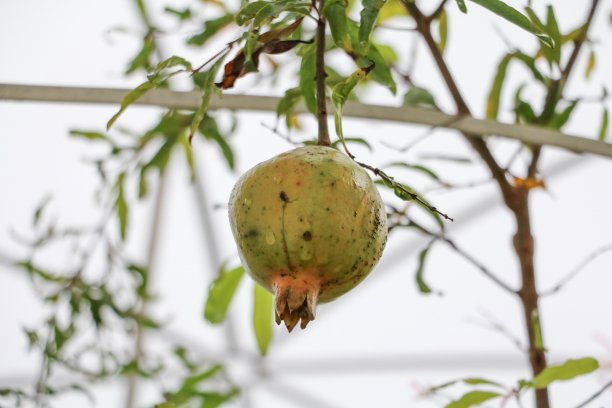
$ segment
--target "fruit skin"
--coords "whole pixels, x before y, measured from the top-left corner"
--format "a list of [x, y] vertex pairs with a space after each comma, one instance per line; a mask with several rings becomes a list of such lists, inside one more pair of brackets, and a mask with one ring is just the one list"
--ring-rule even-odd
[[230, 223], [245, 269], [260, 284], [275, 294], [275, 307], [277, 324], [283, 319], [290, 332], [300, 319], [302, 329], [313, 318], [316, 304], [331, 301], [352, 289], [368, 275], [380, 257], [386, 243], [387, 227], [385, 207], [374, 184], [366, 172], [350, 158], [333, 148], [322, 146], [304, 146], [279, 155], [252, 168], [239, 179], [232, 192], [229, 204]]

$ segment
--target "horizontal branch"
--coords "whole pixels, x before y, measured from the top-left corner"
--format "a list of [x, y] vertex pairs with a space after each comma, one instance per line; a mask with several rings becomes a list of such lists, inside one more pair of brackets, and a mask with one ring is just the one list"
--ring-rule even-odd
[[[469, 136], [480, 137], [484, 135], [498, 136], [515, 139], [527, 144], [555, 146], [579, 153], [590, 153], [603, 156], [612, 157], [612, 144], [591, 139], [566, 134], [550, 129], [534, 126], [506, 124], [490, 120], [482, 120], [467, 116], [453, 116], [435, 110], [412, 107], [395, 107], [348, 102], [343, 110], [343, 116], [441, 127], [458, 130]], [[119, 104], [129, 89], [119, 89], [39, 86], [0, 84], [0, 100], [11, 100], [72, 103]], [[184, 92], [158, 89], [148, 92], [134, 104], [194, 110], [200, 105], [201, 92], [196, 91]], [[210, 109], [223, 109], [257, 111], [275, 111], [279, 98], [266, 96], [236, 95], [225, 95], [211, 99]], [[306, 108], [301, 105], [297, 107], [297, 113], [306, 113]]]

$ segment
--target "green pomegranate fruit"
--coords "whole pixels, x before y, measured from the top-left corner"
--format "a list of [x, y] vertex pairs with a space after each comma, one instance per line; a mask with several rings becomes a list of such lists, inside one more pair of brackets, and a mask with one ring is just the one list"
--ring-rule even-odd
[[301, 319], [302, 330], [314, 317], [317, 304], [331, 301], [352, 289], [366, 277], [381, 256], [387, 237], [386, 213], [384, 205], [374, 184], [366, 172], [347, 156], [333, 148], [321, 146], [305, 146], [279, 155], [252, 168], [239, 179], [232, 192], [229, 205], [230, 223], [245, 269], [257, 282], [274, 294], [276, 322], [284, 321], [290, 332]]

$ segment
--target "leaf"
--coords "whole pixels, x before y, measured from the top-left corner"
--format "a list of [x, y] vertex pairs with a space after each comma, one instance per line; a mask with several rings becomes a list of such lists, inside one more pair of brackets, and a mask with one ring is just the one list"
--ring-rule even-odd
[[456, 0], [456, 3], [459, 9], [462, 13], [467, 13], [467, 8], [464, 0]]
[[[392, 75], [389, 65], [378, 48], [374, 43], [370, 43], [366, 54], [357, 56], [356, 62], [358, 66], [365, 66], [374, 63], [374, 67], [371, 73], [372, 79], [381, 84], [389, 88], [394, 95], [397, 91], [397, 87]], [[359, 49], [358, 34], [358, 26], [356, 22], [349, 20], [349, 32], [354, 49]]]
[[445, 10], [442, 10], [439, 16], [438, 21], [438, 29], [439, 39], [438, 46], [441, 52], [444, 53], [446, 47], [448, 36], [448, 16]]
[[263, 43], [266, 43], [273, 40], [277, 40], [285, 38], [289, 36], [299, 27], [303, 20], [303, 17], [298, 19], [294, 22], [288, 26], [268, 31], [268, 32], [259, 35], [258, 40]]
[[182, 66], [186, 70], [192, 70], [192, 64], [184, 58], [179, 56], [172, 56], [157, 64], [153, 71], [154, 76], [158, 74], [165, 69], [172, 68], [178, 66]]
[[204, 316], [207, 321], [213, 324], [222, 323], [225, 319], [229, 305], [244, 274], [244, 268], [240, 266], [228, 271], [224, 266], [220, 270], [219, 275], [211, 285], [209, 289], [208, 297], [205, 305]]
[[244, 5], [238, 12], [235, 17], [237, 24], [242, 25], [252, 21], [252, 28], [258, 28], [274, 19], [282, 12], [295, 13], [299, 15], [307, 16], [310, 11], [311, 2], [302, 2], [294, 0], [277, 0], [275, 1], [257, 1]]
[[404, 96], [404, 106], [416, 106], [421, 107], [438, 109], [435, 100], [434, 96], [427, 90], [423, 88], [415, 86], [412, 86]]
[[339, 47], [350, 53], [353, 51], [351, 40], [348, 29], [347, 8], [348, 2], [345, 0], [328, 0], [325, 4], [323, 12], [328, 21], [334, 43]]
[[214, 80], [223, 62], [224, 58], [222, 55], [207, 72], [203, 79], [202, 86], [203, 92], [199, 106], [195, 113], [191, 124], [188, 138], [190, 142], [198, 129], [207, 111], [214, 89]]
[[202, 135], [208, 139], [216, 142], [225, 158], [228, 165], [231, 169], [235, 169], [235, 159], [233, 151], [231, 147], [227, 142], [224, 136], [220, 132], [218, 126], [216, 122], [212, 117], [207, 115], [202, 121], [200, 125], [199, 130]]
[[486, 115], [486, 119], [497, 119], [498, 115], [501, 94], [506, 76], [508, 66], [510, 62], [515, 56], [512, 54], [507, 54], [502, 59], [498, 65], [497, 71], [487, 98]]
[[187, 44], [196, 46], [200, 46], [204, 45], [207, 41], [215, 35], [221, 30], [230, 24], [234, 21], [233, 15], [228, 13], [219, 17], [215, 19], [206, 21], [202, 32], [191, 37], [187, 40]]
[[605, 107], [603, 110], [602, 116], [602, 120], [599, 132], [598, 139], [598, 140], [603, 141], [606, 139], [609, 119], [609, 115], [608, 111]]
[[47, 206], [51, 200], [51, 197], [52, 196], [48, 195], [44, 197], [36, 208], [33, 215], [32, 225], [36, 227], [39, 223], [43, 213], [47, 207]]
[[359, 39], [359, 50], [363, 53], [367, 53], [371, 35], [373, 30], [381, 8], [382, 8], [388, 0], [362, 0], [363, 8], [360, 13], [360, 19], [358, 39]]
[[441, 181], [438, 175], [430, 169], [425, 167], [421, 165], [415, 165], [403, 162], [395, 162], [389, 164], [383, 167], [401, 167], [414, 170], [421, 172], [425, 174], [431, 178], [437, 181]]
[[185, 72], [181, 70], [165, 75], [159, 75], [149, 79], [148, 81], [141, 84], [134, 89], [127, 93], [122, 100], [119, 111], [114, 115], [111, 118], [108, 122], [106, 127], [108, 131], [114, 123], [125, 110], [126, 108], [137, 100], [150, 90], [155, 88], [166, 81], [166, 80], [180, 72]]
[[185, 21], [190, 19], [192, 15], [191, 9], [189, 8], [185, 8], [184, 10], [180, 10], [169, 7], [165, 7], [164, 10], [167, 13], [176, 16], [181, 21]]
[[272, 294], [255, 282], [254, 289], [253, 320], [253, 326], [259, 350], [262, 355], [266, 356], [273, 333], [273, 298]]
[[374, 64], [369, 65], [371, 66], [357, 69], [356, 71], [343, 81], [335, 85], [332, 92], [331, 100], [335, 110], [334, 115], [336, 133], [344, 145], [344, 135], [342, 129], [342, 113], [343, 107], [350, 94], [359, 81], [365, 78], [368, 73], [374, 68]]
[[117, 190], [117, 197], [116, 201], [115, 206], [117, 213], [119, 223], [121, 239], [125, 242], [127, 230], [128, 214], [128, 207], [125, 199], [124, 192], [124, 188], [125, 174], [123, 171], [119, 176], [117, 180], [116, 186]]
[[406, 16], [408, 15], [406, 9], [403, 4], [400, 0], [388, 0], [379, 12], [378, 19], [378, 23], [381, 24], [395, 17]]
[[427, 294], [432, 292], [432, 290], [429, 286], [424, 280], [423, 278], [425, 263], [426, 258], [428, 253], [431, 248], [434, 241], [432, 241], [429, 245], [420, 252], [418, 258], [418, 264], [415, 277], [416, 279], [417, 285], [421, 293]]
[[596, 55], [594, 51], [595, 50], [591, 50], [589, 54], [587, 64], [586, 66], [584, 76], [585, 74], [585, 79], [589, 79], [596, 65]]
[[558, 25], [553, 6], [548, 4], [547, 9], [547, 26], [546, 24], [547, 31], [550, 35], [554, 45], [552, 48], [553, 61], [558, 65], [560, 64], [561, 56], [561, 36]]
[[527, 17], [515, 9], [500, 0], [470, 0], [473, 2], [487, 9], [497, 15], [514, 24], [528, 32], [533, 34], [548, 47], [553, 48], [555, 44], [550, 36], [531, 22]]
[[472, 385], [490, 385], [505, 389], [505, 387], [497, 382], [481, 378], [467, 378], [462, 380], [465, 384]]
[[151, 57], [155, 51], [155, 47], [152, 33], [147, 33], [143, 40], [143, 45], [137, 54], [130, 62], [126, 71], [126, 74], [130, 74], [136, 71], [141, 68], [148, 70], [151, 65], [150, 61]]
[[192, 181], [196, 181], [196, 171], [193, 153], [188, 137], [182, 136], [181, 135], [180, 140], [183, 150], [185, 154], [185, 158], [190, 172], [190, 177]]
[[599, 364], [597, 360], [593, 358], [587, 357], [586, 358], [576, 359], [570, 359], [560, 365], [548, 366], [534, 378], [530, 385], [538, 389], [546, 388], [552, 383], [556, 381], [563, 381], [570, 380], [578, 376], [587, 374], [592, 372], [599, 368]]
[[561, 129], [567, 122], [570, 118], [573, 111], [578, 104], [579, 100], [575, 100], [570, 102], [568, 106], [560, 113], [556, 113], [548, 124], [548, 128], [549, 127], [556, 129]]
[[303, 95], [305, 104], [309, 111], [315, 116], [317, 111], [316, 102], [316, 98], [315, 94], [316, 84], [315, 78], [316, 74], [316, 63], [315, 46], [311, 45], [304, 48], [305, 51], [302, 57], [301, 66], [299, 73], [299, 86]]
[[458, 400], [452, 402], [446, 405], [445, 408], [469, 408], [480, 404], [487, 401], [500, 396], [501, 394], [495, 392], [485, 391], [472, 391], [465, 394]]
[[516, 114], [516, 123], [535, 123], [537, 118], [535, 113], [531, 105], [521, 99], [521, 94], [524, 84], [517, 89], [514, 99], [515, 101], [514, 111]]
[[292, 128], [293, 119], [295, 115], [294, 112], [295, 108], [302, 98], [302, 93], [300, 88], [291, 88], [286, 90], [284, 95], [279, 101], [276, 108], [277, 119], [279, 119], [284, 115], [286, 119], [285, 121], [288, 129]]
[[[362, 138], [350, 137], [345, 137], [344, 139], [345, 143], [354, 143], [359, 144], [369, 149], [367, 150], [373, 151], [372, 147], [367, 141]], [[338, 144], [342, 143], [340, 142], [342, 141], [338, 140], [334, 142], [333, 142], [331, 146], [335, 148], [338, 148]]]
[[542, 332], [538, 311], [534, 309], [531, 314], [531, 324], [533, 328], [534, 336], [534, 346], [536, 350], [545, 350], [543, 339]]
[[70, 135], [74, 137], [78, 137], [83, 138], [89, 140], [108, 140], [108, 136], [102, 133], [93, 131], [70, 130]]

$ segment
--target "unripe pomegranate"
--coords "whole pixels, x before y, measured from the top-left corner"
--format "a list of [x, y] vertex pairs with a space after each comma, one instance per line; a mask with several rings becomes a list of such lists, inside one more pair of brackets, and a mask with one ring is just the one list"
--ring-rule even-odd
[[300, 320], [302, 329], [314, 318], [317, 303], [329, 302], [349, 291], [366, 277], [381, 256], [386, 241], [387, 231], [385, 208], [376, 187], [366, 172], [347, 156], [333, 148], [321, 146], [305, 146], [279, 155], [252, 168], [239, 179], [232, 192], [229, 205], [230, 223], [245, 269], [257, 282], [274, 293], [276, 322], [284, 321], [290, 332]]

